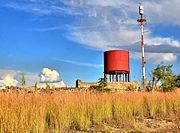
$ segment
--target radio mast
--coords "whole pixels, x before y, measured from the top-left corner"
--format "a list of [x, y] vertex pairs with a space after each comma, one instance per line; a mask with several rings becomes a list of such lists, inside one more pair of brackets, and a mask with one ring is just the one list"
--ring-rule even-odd
[[140, 25], [141, 31], [141, 41], [142, 55], [142, 83], [144, 91], [146, 90], [146, 79], [145, 66], [146, 62], [145, 61], [145, 56], [144, 52], [145, 54], [144, 49], [144, 26], [146, 22], [146, 17], [145, 19], [144, 14], [142, 2], [140, 2], [139, 11], [139, 19], [137, 20]]

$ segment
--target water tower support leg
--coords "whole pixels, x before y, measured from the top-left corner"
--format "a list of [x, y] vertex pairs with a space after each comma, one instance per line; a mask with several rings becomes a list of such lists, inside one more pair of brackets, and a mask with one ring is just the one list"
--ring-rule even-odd
[[128, 74], [128, 82], [130, 82], [130, 71]]
[[116, 82], [118, 82], [118, 74], [116, 72]]

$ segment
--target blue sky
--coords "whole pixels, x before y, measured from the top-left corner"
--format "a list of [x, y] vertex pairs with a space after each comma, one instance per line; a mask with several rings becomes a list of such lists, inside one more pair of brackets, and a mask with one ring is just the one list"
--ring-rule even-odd
[[[25, 73], [30, 85], [39, 80], [38, 76], [43, 68], [46, 67], [56, 70], [60, 73], [60, 77], [67, 85], [74, 86], [76, 79], [81, 79], [85, 81], [96, 81], [99, 77], [103, 76], [103, 50], [120, 49], [130, 50], [131, 56], [131, 79], [140, 81], [141, 77], [141, 64], [140, 41], [140, 33], [139, 26], [136, 21], [138, 17], [138, 1], [126, 0], [63, 0], [7, 0], [5, 1], [0, 1], [0, 54], [0, 76], [2, 79], [5, 75], [9, 74], [18, 79], [20, 72]], [[180, 73], [180, 18], [176, 13], [180, 12], [179, 6], [180, 2], [176, 0], [161, 0], [157, 1], [153, 0], [144, 0], [144, 8], [148, 22], [146, 25], [145, 34], [147, 69], [146, 73], [149, 74], [158, 63], [163, 62], [166, 64], [174, 64], [173, 69], [174, 73]]]

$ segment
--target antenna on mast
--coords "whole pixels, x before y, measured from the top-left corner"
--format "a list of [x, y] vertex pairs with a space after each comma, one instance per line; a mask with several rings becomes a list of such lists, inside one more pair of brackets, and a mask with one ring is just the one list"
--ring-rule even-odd
[[144, 16], [144, 9], [142, 4], [142, 0], [140, 0], [139, 11], [139, 16], [140, 16], [138, 20], [137, 20], [140, 25], [141, 29], [141, 41], [142, 55], [142, 81], [143, 89], [146, 90], [146, 78], [145, 67], [146, 61], [145, 63], [145, 58], [144, 43], [144, 26], [147, 20], [146, 19]]

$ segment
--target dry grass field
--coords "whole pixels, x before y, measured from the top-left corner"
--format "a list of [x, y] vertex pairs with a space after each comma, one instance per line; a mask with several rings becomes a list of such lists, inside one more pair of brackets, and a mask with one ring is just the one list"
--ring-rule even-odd
[[34, 93], [18, 92], [0, 92], [0, 133], [43, 133], [76, 132], [112, 132], [116, 133], [121, 132], [145, 132], [143, 133], [152, 132], [180, 132], [180, 91], [170, 93], [150, 92], [152, 93], [140, 92], [133, 92], [105, 93], [89, 91], [67, 91], [57, 91]]

